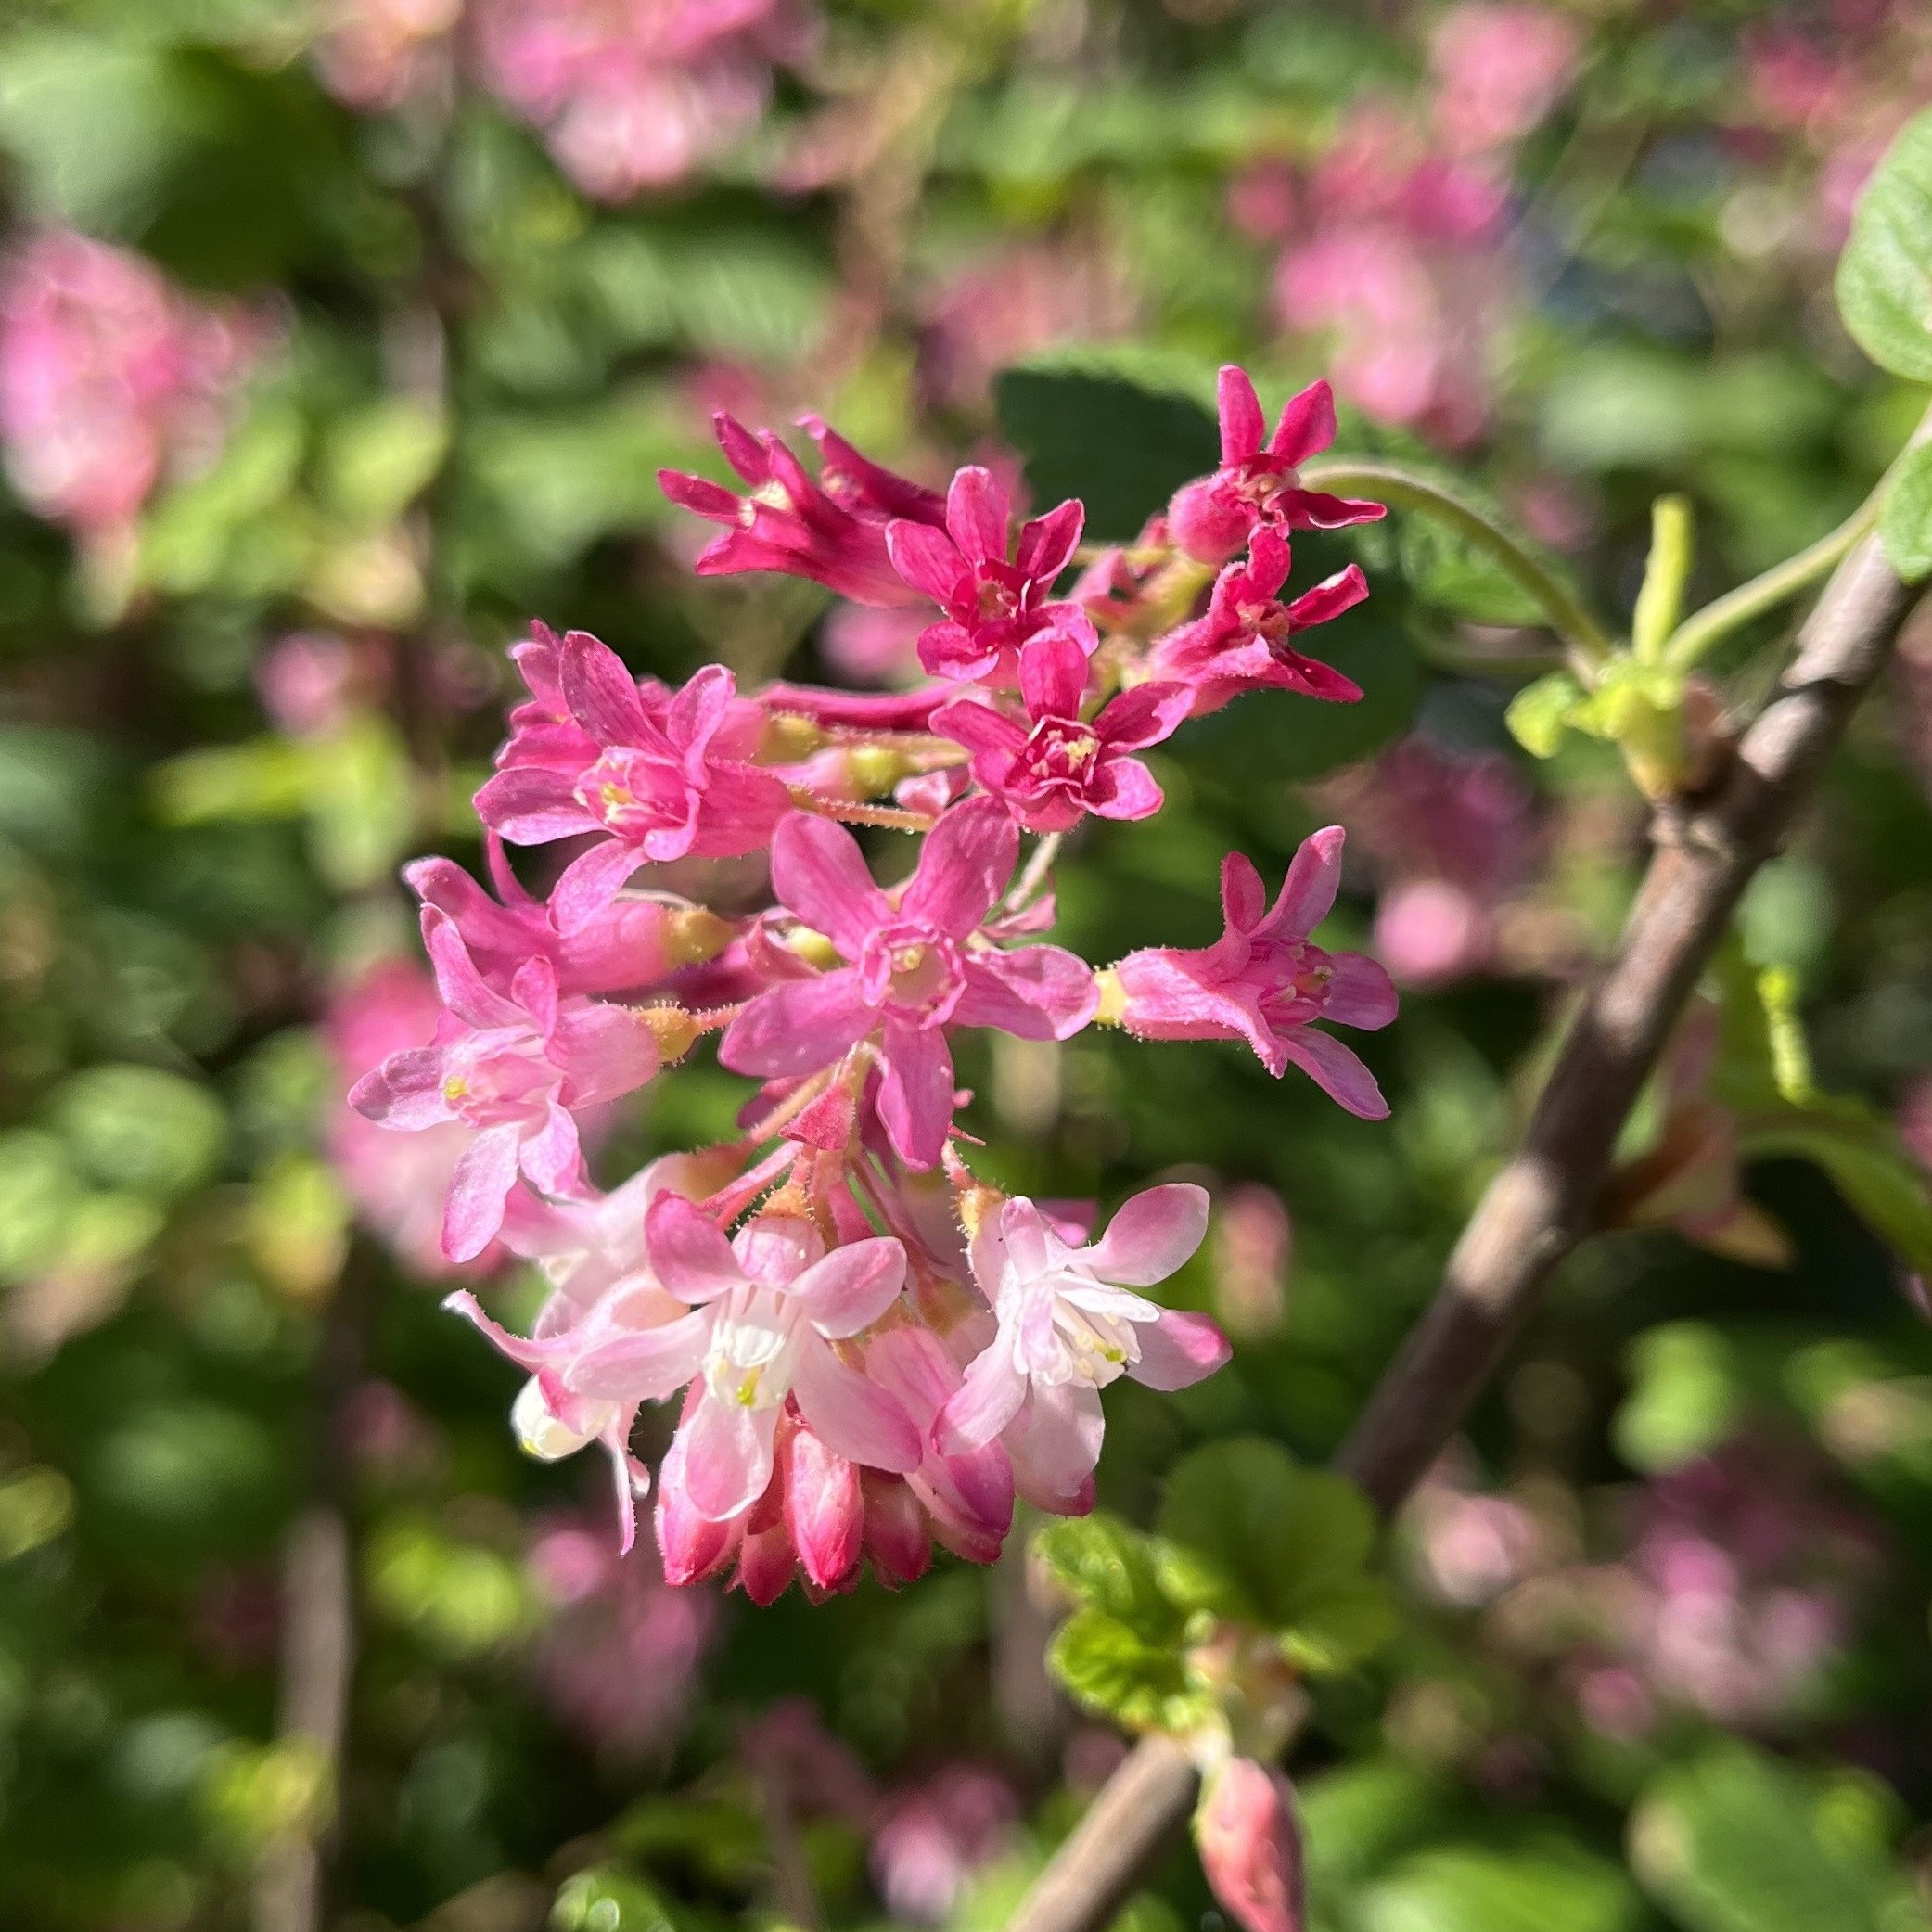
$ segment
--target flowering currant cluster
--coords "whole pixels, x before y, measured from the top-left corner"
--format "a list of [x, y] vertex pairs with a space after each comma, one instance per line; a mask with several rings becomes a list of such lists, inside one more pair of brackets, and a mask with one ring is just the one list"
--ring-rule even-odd
[[[698, 571], [786, 570], [875, 606], [930, 607], [918, 651], [931, 681], [907, 694], [850, 694], [776, 683], [748, 697], [715, 664], [676, 690], [635, 678], [593, 636], [537, 629], [511, 653], [529, 692], [478, 800], [496, 895], [444, 860], [409, 868], [443, 1008], [431, 1043], [393, 1054], [353, 1088], [352, 1105], [382, 1126], [466, 1137], [449, 1183], [441, 1246], [454, 1264], [501, 1245], [540, 1262], [554, 1289], [527, 1338], [499, 1327], [466, 1290], [451, 1300], [531, 1375], [514, 1409], [525, 1447], [549, 1458], [600, 1441], [613, 1460], [626, 1532], [648, 1478], [628, 1447], [640, 1403], [682, 1399], [681, 1419], [657, 1478], [657, 1529], [668, 1577], [686, 1582], [724, 1570], [766, 1602], [800, 1570], [815, 1593], [849, 1588], [865, 1560], [888, 1582], [919, 1575], [932, 1544], [990, 1562], [1010, 1527], [1016, 1496], [1060, 1515], [1089, 1509], [1103, 1427], [1099, 1390], [1123, 1374], [1161, 1390], [1189, 1386], [1223, 1363], [1229, 1347], [1213, 1323], [1150, 1299], [1204, 1239], [1209, 1198], [1196, 1185], [1159, 1185], [1127, 1201], [1096, 1237], [1091, 1209], [1005, 1196], [973, 1179], [960, 1152], [952, 1035], [969, 1027], [1057, 1042], [1097, 1021], [1151, 1040], [1243, 1040], [1277, 1076], [1293, 1061], [1355, 1114], [1388, 1112], [1368, 1069], [1316, 1021], [1379, 1029], [1395, 1015], [1391, 982], [1373, 961], [1311, 942], [1337, 891], [1343, 832], [1332, 826], [1305, 842], [1273, 904], [1254, 865], [1234, 853], [1222, 868], [1226, 932], [1203, 950], [1144, 949], [1101, 971], [1051, 943], [1050, 843], [1088, 815], [1145, 819], [1163, 799], [1139, 752], [1246, 690], [1281, 688], [1345, 701], [1360, 692], [1296, 640], [1367, 594], [1357, 568], [1285, 603], [1290, 532], [1377, 518], [1380, 508], [1304, 490], [1297, 467], [1334, 435], [1325, 384], [1292, 400], [1271, 438], [1246, 375], [1222, 374], [1222, 467], [1182, 490], [1131, 549], [1104, 551], [1062, 597], [1084, 515], [1072, 500], [1017, 529], [1008, 493], [984, 467], [962, 468], [943, 497], [872, 464], [815, 418], [816, 477], [778, 437], [719, 417], [719, 441], [746, 491], [667, 472], [668, 493], [722, 528]], [[586, 1112], [642, 1086], [710, 1033], [723, 1067], [756, 1081], [732, 1143], [659, 1159], [606, 1196], [588, 1181], [579, 1125]], [[734, 919], [648, 886], [653, 864], [770, 851], [770, 908]], [[919, 834], [911, 870], [881, 886], [849, 824]], [[544, 901], [519, 886], [504, 849], [571, 841]], [[1023, 834], [1043, 840], [1013, 888]]]

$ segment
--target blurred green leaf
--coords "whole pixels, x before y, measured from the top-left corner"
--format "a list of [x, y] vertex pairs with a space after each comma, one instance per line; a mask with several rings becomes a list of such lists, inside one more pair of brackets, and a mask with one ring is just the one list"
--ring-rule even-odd
[[1580, 1851], [1557, 1853], [1526, 1850], [1515, 1853], [1446, 1847], [1418, 1854], [1357, 1896], [1354, 1916], [1363, 1932], [1622, 1932], [1639, 1922], [1642, 1905], [1619, 1870]]
[[1837, 303], [1849, 332], [1874, 363], [1895, 374], [1921, 381], [1932, 379], [1932, 109], [1905, 123], [1862, 193], [1836, 276]]
[[1053, 1640], [1047, 1657], [1055, 1675], [1081, 1706], [1132, 1730], [1186, 1731], [1203, 1721], [1212, 1708], [1212, 1697], [1192, 1682], [1176, 1640], [1150, 1642], [1137, 1631], [1097, 1609], [1081, 1609], [1068, 1619]]
[[127, 1065], [94, 1067], [71, 1077], [54, 1095], [50, 1115], [81, 1170], [101, 1183], [165, 1200], [184, 1193], [209, 1176], [221, 1158], [226, 1140], [226, 1118], [218, 1101], [204, 1088], [183, 1077], [153, 1068]]
[[618, 1866], [605, 1864], [574, 1874], [559, 1888], [548, 1920], [553, 1932], [675, 1932], [675, 1922], [659, 1893], [643, 1880]]
[[1096, 1513], [1086, 1517], [1059, 1519], [1043, 1527], [1034, 1538], [1034, 1551], [1051, 1577], [1083, 1606], [1102, 1611], [1154, 1643], [1178, 1641], [1184, 1619], [1159, 1589], [1153, 1545], [1148, 1539], [1110, 1515]]
[[1881, 509], [1880, 532], [1888, 562], [1904, 581], [1914, 583], [1932, 574], [1932, 443], [1910, 451], [1887, 493]]
[[1675, 1322], [1646, 1330], [1627, 1350], [1627, 1363], [1633, 1386], [1616, 1414], [1612, 1433], [1619, 1453], [1631, 1467], [1654, 1475], [1709, 1453], [1731, 1436], [1743, 1411], [1743, 1388], [1739, 1366], [1723, 1334], [1702, 1322]]
[[1910, 1877], [1839, 1809], [1833, 1811], [1829, 1789], [1748, 1745], [1729, 1742], [1710, 1746], [1694, 1761], [1665, 1770], [1648, 1787], [1629, 1826], [1631, 1865], [1647, 1889], [1688, 1932], [1922, 1932], [1928, 1921]]
[[83, 1191], [66, 1144], [58, 1135], [21, 1128], [0, 1135], [0, 1283], [15, 1284], [31, 1276], [53, 1260], [59, 1251], [70, 1218]]
[[321, 460], [325, 500], [335, 512], [355, 527], [383, 527], [399, 517], [436, 476], [449, 445], [449, 426], [441, 412], [418, 402], [398, 397], [366, 406], [334, 424], [324, 442]]
[[1507, 728], [1523, 748], [1538, 759], [1552, 759], [1559, 748], [1565, 731], [1588, 700], [1572, 673], [1559, 670], [1550, 672], [1521, 689], [1510, 702], [1506, 714]]

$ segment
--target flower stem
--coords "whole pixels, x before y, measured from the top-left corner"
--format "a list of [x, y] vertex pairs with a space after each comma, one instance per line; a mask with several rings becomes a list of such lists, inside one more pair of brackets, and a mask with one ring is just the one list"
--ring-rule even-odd
[[1813, 544], [1711, 602], [1677, 626], [1663, 648], [1663, 661], [1676, 670], [1687, 670], [1722, 638], [1788, 599], [1833, 569], [1874, 523], [1876, 507], [1875, 493], [1853, 516]]
[[1394, 466], [1339, 458], [1309, 463], [1299, 471], [1303, 484], [1310, 489], [1371, 495], [1396, 507], [1419, 511], [1445, 522], [1494, 560], [1519, 588], [1536, 601], [1584, 679], [1615, 652], [1613, 641], [1576, 595], [1516, 537], [1482, 511], [1427, 477]]

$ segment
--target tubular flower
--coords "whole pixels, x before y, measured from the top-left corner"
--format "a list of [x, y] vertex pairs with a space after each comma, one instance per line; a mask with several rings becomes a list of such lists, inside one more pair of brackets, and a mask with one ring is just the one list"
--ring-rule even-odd
[[1218, 576], [1207, 613], [1157, 641], [1148, 659], [1151, 674], [1190, 685], [1195, 714], [1210, 712], [1249, 689], [1276, 688], [1349, 703], [1362, 698], [1361, 687], [1334, 668], [1296, 649], [1293, 636], [1336, 617], [1365, 599], [1369, 591], [1359, 566], [1352, 564], [1288, 603], [1277, 598], [1292, 566], [1289, 542], [1275, 529], [1264, 526], [1256, 529], [1247, 560], [1227, 566]]
[[1017, 831], [997, 801], [974, 798], [950, 809], [928, 836], [914, 876], [890, 896], [873, 883], [852, 835], [822, 819], [796, 813], [781, 825], [773, 850], [773, 885], [781, 907], [826, 940], [844, 964], [814, 977], [783, 982], [754, 999], [725, 1032], [719, 1057], [731, 1069], [769, 1079], [810, 1074], [836, 1062], [861, 1041], [876, 1035], [883, 1075], [878, 1102], [879, 1117], [899, 1157], [916, 1167], [931, 1167], [940, 1157], [953, 1112], [953, 1076], [946, 1026], [990, 1026], [1030, 1039], [1065, 1039], [1088, 1022], [1097, 1001], [1091, 972], [1071, 954], [1049, 945], [1004, 953], [981, 929], [1017, 863]]
[[435, 1044], [394, 1053], [352, 1089], [350, 1105], [382, 1126], [411, 1132], [459, 1120], [475, 1133], [454, 1171], [441, 1236], [444, 1254], [451, 1261], [467, 1261], [482, 1252], [503, 1223], [505, 1200], [520, 1171], [545, 1193], [568, 1196], [582, 1192], [584, 1182], [577, 1126], [570, 1111], [619, 1097], [649, 1081], [660, 1064], [657, 1039], [630, 1011], [576, 996], [559, 999], [556, 969], [546, 958], [533, 957], [518, 969], [507, 993], [493, 991], [478, 972], [453, 920], [431, 907], [424, 915], [425, 938], [446, 1013]]
[[1300, 1066], [1338, 1105], [1365, 1119], [1385, 1119], [1389, 1109], [1371, 1074], [1352, 1051], [1311, 1024], [1321, 1018], [1374, 1031], [1390, 1023], [1397, 1012], [1396, 993], [1385, 969], [1363, 954], [1325, 953], [1307, 937], [1331, 908], [1339, 880], [1344, 830], [1331, 825], [1302, 842], [1272, 910], [1259, 873], [1244, 855], [1231, 852], [1223, 863], [1222, 885], [1226, 930], [1216, 944], [1203, 949], [1148, 949], [1132, 953], [1111, 969], [1112, 1017], [1137, 1037], [1158, 1040], [1222, 1038], [1245, 1041], [1277, 1078], [1290, 1062]]
[[558, 683], [570, 722], [592, 742], [593, 761], [574, 773], [550, 764], [512, 764], [489, 780], [477, 796], [478, 814], [505, 839], [528, 845], [586, 833], [605, 835], [565, 868], [550, 902], [560, 932], [574, 935], [603, 911], [641, 864], [691, 856], [722, 858], [762, 846], [791, 803], [784, 783], [736, 755], [750, 748], [743, 717], [736, 717], [736, 679], [723, 666], [707, 666], [659, 709], [649, 706], [614, 652], [585, 633], [571, 633], [562, 645]]
[[658, 472], [660, 486], [674, 504], [726, 529], [699, 555], [695, 567], [700, 576], [764, 570], [805, 577], [861, 604], [888, 607], [916, 602], [919, 593], [898, 574], [887, 551], [889, 518], [937, 524], [942, 513], [936, 496], [865, 460], [841, 440], [820, 431], [822, 444], [829, 443], [830, 470], [823, 484], [812, 480], [783, 441], [768, 431], [753, 433], [722, 410], [713, 418], [714, 432], [728, 463], [748, 488], [743, 496], [708, 480], [666, 468]]
[[1060, 631], [1090, 657], [1099, 643], [1091, 620], [1078, 605], [1051, 601], [1052, 587], [1071, 558], [1083, 527], [1084, 507], [1074, 499], [1021, 526], [1012, 560], [1009, 557], [1010, 493], [988, 469], [971, 465], [957, 472], [948, 492], [943, 529], [920, 521], [896, 520], [888, 527], [887, 541], [892, 563], [906, 584], [940, 604], [945, 618], [922, 633], [917, 644], [922, 665], [934, 675], [963, 679], [990, 678], [1008, 685], [1016, 679], [1019, 646], [1046, 629]]
[[683, 1494], [701, 1519], [722, 1523], [740, 1515], [763, 1493], [773, 1475], [779, 1414], [790, 1396], [820, 1443], [850, 1462], [900, 1473], [918, 1466], [922, 1454], [918, 1432], [897, 1401], [842, 1360], [833, 1346], [876, 1323], [897, 1299], [905, 1271], [905, 1250], [895, 1237], [859, 1239], [828, 1252], [813, 1223], [784, 1216], [760, 1216], [729, 1241], [700, 1209], [668, 1192], [656, 1198], [646, 1217], [646, 1241], [657, 1279], [692, 1312], [664, 1326], [614, 1337], [579, 1355], [563, 1373], [571, 1393], [622, 1402], [664, 1399], [692, 1382], [693, 1398], [681, 1423]]
[[1163, 794], [1145, 764], [1127, 754], [1164, 740], [1190, 712], [1195, 695], [1183, 684], [1143, 684], [1117, 697], [1088, 722], [1080, 716], [1088, 676], [1086, 654], [1071, 637], [1056, 631], [1032, 639], [1019, 653], [1019, 679], [1027, 723], [1024, 726], [1002, 708], [972, 700], [956, 700], [934, 711], [931, 729], [963, 745], [972, 753], [972, 775], [986, 792], [1002, 800], [1020, 825], [1038, 833], [1066, 831], [1088, 812], [1120, 821], [1148, 817], [1160, 809]]
[[1333, 442], [1337, 427], [1332, 391], [1326, 381], [1318, 381], [1287, 401], [1271, 438], [1252, 382], [1244, 370], [1232, 365], [1222, 367], [1219, 379], [1222, 466], [1209, 477], [1182, 486], [1171, 502], [1168, 519], [1173, 540], [1185, 554], [1202, 563], [1220, 564], [1238, 553], [1259, 527], [1330, 530], [1381, 518], [1387, 512], [1382, 505], [1309, 491], [1300, 485], [1298, 467]]
[[939, 1414], [932, 1432], [940, 1449], [955, 1454], [1004, 1436], [1021, 1473], [1042, 1487], [1049, 1508], [1075, 1495], [1097, 1463], [1103, 1427], [1099, 1390], [1123, 1375], [1163, 1391], [1189, 1387], [1225, 1363], [1231, 1350], [1220, 1329], [1205, 1316], [1169, 1310], [1135, 1292], [1167, 1278], [1195, 1254], [1206, 1234], [1209, 1197], [1197, 1185], [1177, 1184], [1150, 1189], [1124, 1203], [1099, 1241], [1074, 1247], [1031, 1200], [1014, 1196], [981, 1221], [971, 1248], [972, 1273], [994, 1311], [997, 1332]]

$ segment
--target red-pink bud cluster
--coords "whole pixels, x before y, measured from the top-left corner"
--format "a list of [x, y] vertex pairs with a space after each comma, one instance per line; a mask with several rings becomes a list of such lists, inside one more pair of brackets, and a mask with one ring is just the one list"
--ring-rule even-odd
[[[452, 1300], [531, 1375], [514, 1414], [526, 1448], [549, 1458], [598, 1440], [610, 1455], [626, 1526], [649, 1478], [629, 1447], [640, 1404], [679, 1402], [679, 1423], [658, 1476], [657, 1527], [667, 1578], [685, 1583], [725, 1570], [762, 1602], [800, 1574], [814, 1593], [849, 1588], [865, 1563], [889, 1582], [919, 1575], [935, 1542], [972, 1561], [992, 1560], [1021, 1499], [1063, 1515], [1089, 1509], [1103, 1429], [1100, 1390], [1121, 1375], [1172, 1390], [1212, 1374], [1229, 1351], [1213, 1323], [1151, 1299], [1203, 1241], [1208, 1196], [1194, 1185], [1158, 1186], [1123, 1204], [1105, 1230], [977, 1184], [958, 1156], [953, 1036], [967, 1028], [1056, 1042], [1100, 1019], [1153, 1039], [1246, 1039], [1276, 1074], [1293, 1059], [1355, 1112], [1386, 1112], [1368, 1071], [1313, 1021], [1383, 1026], [1395, 1010], [1388, 978], [1368, 959], [1323, 952], [1307, 937], [1335, 895], [1342, 833], [1330, 827], [1304, 846], [1273, 910], [1252, 865], [1233, 854], [1223, 876], [1230, 933], [1205, 952], [1143, 951], [1104, 972], [1040, 937], [1054, 922], [1043, 862], [1014, 889], [1023, 834], [1064, 834], [1087, 814], [1145, 818], [1162, 796], [1136, 752], [1247, 687], [1359, 695], [1286, 640], [1366, 594], [1357, 569], [1284, 605], [1288, 530], [1380, 514], [1301, 489], [1295, 466], [1327, 437], [1333, 413], [1322, 385], [1292, 402], [1271, 442], [1245, 375], [1223, 373], [1223, 467], [1175, 498], [1182, 546], [1153, 531], [1131, 557], [1094, 567], [1120, 595], [1056, 596], [1084, 520], [1074, 501], [1017, 529], [1007, 492], [983, 468], [962, 469], [943, 497], [881, 468], [812, 420], [824, 462], [815, 480], [777, 437], [720, 419], [721, 443], [751, 493], [667, 477], [674, 498], [725, 526], [699, 569], [787, 569], [878, 606], [937, 605], [919, 643], [933, 685], [874, 697], [778, 684], [748, 695], [717, 665], [675, 690], [634, 678], [597, 639], [538, 627], [512, 654], [529, 692], [478, 801], [497, 896], [441, 859], [410, 867], [441, 1001], [432, 1038], [394, 1052], [353, 1088], [353, 1107], [382, 1126], [431, 1132], [447, 1189], [441, 1251], [454, 1264], [506, 1249], [539, 1262], [554, 1289], [527, 1337], [501, 1328], [467, 1291]], [[591, 1184], [582, 1151], [584, 1119], [648, 1081], [710, 1033], [722, 1066], [756, 1082], [732, 1142], [656, 1162], [608, 1195]], [[651, 889], [652, 865], [770, 852], [770, 905], [743, 917]], [[921, 834], [912, 868], [882, 887], [848, 824]], [[517, 882], [504, 847], [571, 843], [544, 901]], [[1251, 540], [1197, 616], [1209, 569]]]

